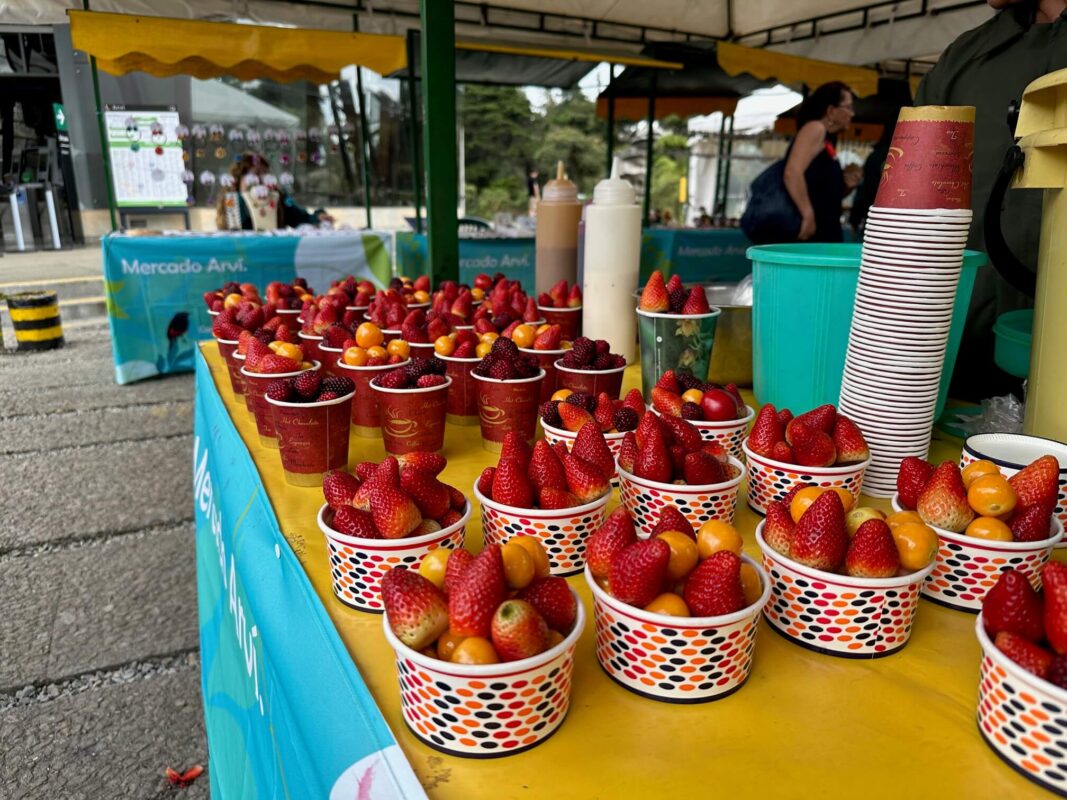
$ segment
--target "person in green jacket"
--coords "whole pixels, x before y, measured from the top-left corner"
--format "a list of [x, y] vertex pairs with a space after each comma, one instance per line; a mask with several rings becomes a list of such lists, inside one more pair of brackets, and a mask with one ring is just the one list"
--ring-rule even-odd
[[[915, 105], [972, 105], [976, 107], [975, 145], [972, 198], [974, 214], [968, 247], [984, 250], [983, 220], [991, 189], [1014, 135], [1007, 123], [1008, 102], [1021, 99], [1024, 88], [1038, 77], [1067, 66], [1067, 0], [987, 0], [998, 13], [987, 22], [961, 35], [948, 47], [918, 88]], [[952, 396], [974, 400], [1018, 391], [1018, 381], [993, 366], [993, 324], [1000, 313], [1032, 305], [1032, 300], [1013, 290], [991, 266], [981, 269], [974, 291], [952, 385]], [[1041, 218], [1042, 192], [1034, 190], [1009, 190], [1002, 217], [1006, 242], [1023, 263], [1036, 270]]]

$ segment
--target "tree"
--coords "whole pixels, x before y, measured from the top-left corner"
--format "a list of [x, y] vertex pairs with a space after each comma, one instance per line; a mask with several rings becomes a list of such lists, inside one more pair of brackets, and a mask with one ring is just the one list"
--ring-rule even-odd
[[595, 104], [589, 100], [578, 90], [566, 90], [558, 102], [549, 100], [542, 123], [543, 131], [534, 157], [544, 180], [555, 176], [557, 160], [563, 160], [568, 177], [576, 184], [581, 193], [591, 193], [596, 182], [603, 177], [606, 148], [603, 123], [596, 117]]
[[466, 181], [480, 191], [504, 177], [516, 177], [523, 183], [527, 167], [532, 158], [534, 146], [534, 132], [539, 121], [522, 90], [515, 87], [466, 85], [460, 99], [460, 118], [464, 128], [466, 164]]

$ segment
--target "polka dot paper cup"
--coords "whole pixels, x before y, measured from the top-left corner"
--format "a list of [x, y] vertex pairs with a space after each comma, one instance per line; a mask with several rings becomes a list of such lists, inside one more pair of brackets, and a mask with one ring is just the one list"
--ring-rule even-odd
[[[746, 405], [746, 414], [742, 419], [721, 422], [707, 421], [688, 421], [698, 430], [705, 441], [716, 441], [722, 444], [728, 454], [742, 462], [746, 461], [743, 445], [747, 435], [749, 425], [755, 416], [755, 410], [751, 407]], [[653, 409], [654, 413], [662, 417], [661, 413]]]
[[807, 467], [784, 463], [757, 454], [748, 449], [747, 440], [743, 440], [742, 448], [746, 464], [748, 505], [760, 514], [765, 514], [767, 505], [772, 501], [782, 499], [799, 482], [828, 488], [837, 487], [846, 489], [853, 495], [854, 501], [858, 504], [865, 471], [871, 459], [857, 464], [832, 467]]
[[739, 472], [735, 478], [719, 484], [695, 485], [669, 484], [651, 481], [636, 476], [619, 467], [620, 491], [621, 499], [633, 519], [639, 538], [648, 538], [659, 519], [661, 507], [674, 504], [696, 529], [709, 520], [718, 519], [732, 524], [736, 508], [738, 490], [744, 471], [744, 465], [736, 459], [730, 457], [729, 463]]
[[593, 594], [597, 657], [602, 668], [612, 679], [628, 690], [650, 699], [673, 703], [704, 703], [724, 698], [740, 689], [750, 674], [760, 613], [770, 597], [770, 585], [766, 572], [744, 554], [741, 559], [755, 568], [760, 577], [763, 592], [757, 602], [733, 614], [708, 617], [676, 617], [648, 612], [621, 602], [603, 590], [586, 568], [585, 578]]
[[[1027, 573], [1035, 589], [1041, 588], [1040, 572], [1055, 547], [1064, 537], [1064, 527], [1054, 516], [1052, 522], [1053, 535], [1048, 539], [1031, 542], [1004, 542], [981, 539], [931, 526], [939, 538], [938, 551], [932, 571], [922, 588], [922, 595], [927, 599], [951, 608], [972, 613], [978, 613], [987, 592], [998, 580], [1000, 573], [1008, 569], [1014, 569]], [[890, 502], [895, 511], [904, 510], [895, 494]]]
[[985, 631], [983, 619], [980, 614], [976, 620], [976, 634], [983, 653], [980, 669], [977, 710], [977, 723], [979, 732], [986, 743], [1000, 758], [1026, 778], [1044, 788], [1061, 796], [1067, 796], [1067, 754], [1062, 744], [1067, 733], [1067, 691], [1023, 669], [1000, 651]]
[[484, 542], [501, 544], [520, 534], [531, 536], [539, 540], [548, 553], [552, 575], [569, 576], [581, 572], [585, 565], [586, 539], [602, 526], [610, 493], [590, 503], [570, 508], [554, 510], [518, 508], [498, 503], [484, 496], [475, 484], [473, 492], [481, 505], [481, 517]]
[[756, 538], [762, 552], [763, 565], [770, 578], [771, 598], [762, 611], [771, 627], [787, 639], [805, 648], [825, 654], [849, 658], [879, 658], [895, 653], [906, 645], [919, 604], [920, 587], [934, 566], [905, 576], [883, 579], [850, 577], [807, 567], [780, 554], [767, 545], [763, 537], [764, 520], [756, 528]]
[[430, 747], [452, 755], [474, 758], [494, 758], [522, 752], [542, 743], [560, 727], [569, 709], [575, 649], [585, 624], [585, 609], [578, 597], [575, 627], [562, 642], [541, 654], [527, 659], [486, 665], [462, 665], [435, 659], [413, 650], [399, 641], [392, 632], [387, 617], [383, 617], [384, 635], [394, 651], [401, 698], [401, 710], [405, 723], [417, 738]]
[[333, 591], [339, 601], [354, 609], [375, 613], [383, 612], [380, 591], [381, 580], [389, 569], [403, 565], [415, 571], [425, 555], [437, 547], [460, 548], [464, 545], [465, 527], [473, 510], [468, 501], [459, 521], [441, 530], [423, 536], [398, 539], [371, 539], [348, 536], [332, 528], [333, 512], [325, 503], [318, 512], [318, 526], [326, 538]]
[[[558, 442], [563, 442], [569, 450], [572, 449], [577, 433], [545, 424], [542, 419], [541, 425], [544, 432], [544, 438], [551, 444]], [[610, 451], [617, 459], [625, 433], [605, 433], [604, 437]], [[611, 478], [611, 485], [616, 488], [619, 484], [618, 473]]]

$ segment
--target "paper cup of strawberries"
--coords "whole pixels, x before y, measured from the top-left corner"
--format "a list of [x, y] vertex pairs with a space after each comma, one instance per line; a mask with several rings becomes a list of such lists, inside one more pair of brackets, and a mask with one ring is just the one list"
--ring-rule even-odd
[[610, 352], [610, 344], [605, 340], [592, 340], [586, 337], [580, 337], [574, 341], [572, 347], [554, 364], [557, 374], [556, 380], [558, 388], [595, 395], [605, 392], [613, 399], [618, 398], [621, 392], [623, 374], [627, 365], [625, 357]]
[[936, 467], [916, 457], [904, 458], [899, 467], [896, 494], [892, 500], [894, 510], [933, 527], [939, 538], [937, 563], [923, 587], [923, 596], [948, 607], [973, 613], [979, 611], [984, 597], [1004, 570], [1013, 569], [1028, 573], [1038, 589], [1041, 569], [1064, 534], [1063, 525], [1054, 514], [1058, 493], [1059, 463], [1053, 455], [1042, 456], [1008, 478], [992, 461], [978, 460], [961, 470], [955, 462], [945, 461]]
[[402, 566], [417, 570], [425, 555], [439, 548], [457, 549], [463, 546], [466, 526], [471, 514], [471, 506], [461, 491], [438, 479], [446, 464], [445, 458], [438, 454], [418, 451], [395, 457], [386, 457], [381, 463], [361, 462], [352, 473], [341, 470], [327, 472], [321, 481], [326, 504], [319, 509], [318, 523], [327, 543], [333, 592], [341, 603], [363, 611], [379, 612], [383, 609], [380, 592], [381, 579], [390, 569]]
[[479, 337], [470, 329], [457, 329], [452, 332], [435, 340], [433, 346], [436, 357], [446, 364], [446, 375], [453, 381], [449, 387], [446, 414], [447, 421], [453, 424], [464, 426], [475, 426], [479, 424], [477, 399], [478, 384], [470, 374], [472, 369], [481, 359], [475, 351], [480, 343]]
[[[501, 335], [511, 326], [517, 323], [539, 323], [544, 322], [533, 298], [528, 297], [517, 280], [510, 280], [500, 275], [489, 289], [483, 289], [484, 299], [474, 310], [470, 318], [474, 331], [479, 334], [491, 332]], [[478, 278], [474, 291], [478, 291]]]
[[1029, 780], [1061, 796], [1067, 795], [1067, 760], [1062, 745], [1064, 721], [1067, 717], [1067, 565], [1050, 561], [1039, 570], [1043, 591], [1035, 591], [1032, 585], [1034, 576], [1012, 568], [1004, 572], [986, 595], [974, 628], [982, 651], [977, 710], [977, 728], [988, 746], [1004, 761]]
[[770, 500], [765, 518], [756, 529], [756, 537], [771, 584], [771, 598], [763, 613], [776, 632], [806, 648], [830, 655], [853, 658], [877, 658], [895, 653], [907, 644], [918, 605], [921, 586], [934, 567], [937, 537], [930, 527], [919, 524], [899, 524], [874, 508], [851, 508], [851, 493], [839, 487], [809, 487], [797, 490], [784, 501]]
[[870, 450], [862, 433], [852, 421], [837, 412], [833, 405], [826, 404], [794, 418], [788, 409], [778, 410], [771, 404], [765, 404], [758, 413], [750, 433], [742, 447], [746, 462], [748, 501], [751, 508], [762, 514], [772, 500], [781, 500], [796, 486], [814, 485], [845, 488], [858, 503], [865, 469], [870, 462]]
[[357, 330], [355, 343], [345, 349], [335, 365], [335, 373], [350, 378], [355, 385], [356, 396], [352, 405], [352, 424], [357, 437], [378, 439], [381, 435], [379, 405], [379, 395], [371, 387], [371, 382], [374, 378], [396, 369], [407, 366], [409, 362], [407, 342], [397, 339], [384, 346], [381, 331], [371, 323], [362, 323]]
[[507, 433], [516, 432], [524, 441], [531, 442], [536, 432], [541, 383], [544, 378], [544, 373], [533, 358], [521, 354], [513, 341], [500, 336], [492, 344], [489, 353], [470, 371], [478, 386], [478, 406], [483, 448], [492, 452], [499, 452]]
[[454, 281], [446, 280], [441, 283], [431, 297], [431, 309], [441, 314], [447, 313], [459, 318], [457, 325], [468, 326], [472, 324], [471, 319], [474, 312], [475, 299], [469, 286], [459, 284]]
[[273, 410], [266, 398], [267, 387], [276, 380], [295, 377], [303, 372], [320, 368], [320, 362], [303, 360], [301, 346], [294, 346], [300, 353], [283, 350], [277, 353], [257, 339], [249, 340], [245, 356], [245, 364], [240, 370], [245, 389], [246, 401], [251, 405], [261, 442], [265, 447], [277, 449], [278, 445], [273, 419]]
[[331, 375], [318, 370], [309, 370], [295, 376], [282, 378], [270, 383], [265, 390], [265, 400], [269, 404], [285, 477], [290, 484], [301, 486], [320, 485], [324, 471], [346, 468], [348, 461], [351, 407], [355, 393], [354, 383], [347, 377]]
[[539, 367], [546, 372], [541, 385], [541, 403], [547, 401], [557, 390], [557, 376], [555, 364], [567, 351], [571, 344], [570, 340], [563, 341], [561, 326], [546, 323], [537, 327], [524, 323], [513, 327], [504, 334], [515, 342], [521, 353], [535, 359]]
[[697, 376], [707, 376], [716, 326], [720, 310], [709, 306], [703, 287], [697, 286], [685, 290], [678, 275], [674, 275], [665, 283], [662, 273], [657, 270], [651, 275], [642, 292], [637, 308], [643, 390], [647, 402], [651, 402], [651, 391], [660, 376], [668, 370], [687, 370]]
[[448, 391], [452, 381], [445, 375], [446, 367], [444, 362], [436, 358], [410, 360], [405, 366], [381, 374], [373, 378], [370, 385], [378, 400], [381, 433], [386, 452], [393, 456], [418, 451], [439, 452], [444, 446], [445, 420]]
[[736, 507], [737, 493], [743, 474], [743, 465], [727, 454], [721, 443], [704, 441], [699, 432], [686, 420], [647, 413], [641, 418], [636, 431], [624, 434], [617, 459], [621, 500], [633, 518], [641, 536], [649, 537], [654, 527], [654, 520], [665, 505], [675, 505], [695, 528], [712, 519], [732, 523]]
[[585, 577], [593, 594], [597, 658], [604, 671], [624, 688], [650, 699], [678, 703], [700, 703], [721, 699], [741, 688], [750, 674], [759, 616], [772, 591], [764, 569], [742, 553], [742, 537], [730, 524], [719, 521], [704, 523], [698, 535], [677, 507], [665, 506], [651, 537], [641, 540], [625, 506], [615, 509], [588, 541]]
[[576, 283], [570, 286], [566, 280], [561, 280], [548, 291], [537, 295], [537, 310], [548, 325], [560, 325], [563, 340], [575, 341], [581, 334], [583, 298], [580, 286]]
[[[272, 346], [272, 342], [297, 344], [296, 330], [287, 325], [284, 319], [278, 315], [271, 306], [264, 306], [259, 303], [257, 294], [256, 299], [244, 299], [238, 304], [231, 304], [220, 309], [212, 321], [212, 333], [218, 344], [220, 353], [226, 364], [232, 389], [236, 395], [244, 394], [244, 387], [240, 372], [242, 362], [235, 358], [236, 354], [245, 354], [250, 338], [257, 338], [277, 352], [277, 346]], [[289, 355], [294, 358], [298, 353], [294, 350]]]
[[428, 746], [456, 756], [483, 758], [520, 753], [544, 741], [562, 724], [569, 708], [575, 649], [585, 623], [584, 607], [563, 578], [545, 575], [543, 551], [535, 540], [521, 535], [502, 545], [489, 543], [476, 557], [463, 549], [430, 552], [416, 571], [401, 566], [390, 571], [382, 581], [385, 637], [395, 652], [402, 715], [411, 732]]
[[418, 308], [409, 311], [400, 326], [400, 337], [410, 344], [412, 358], [430, 358], [440, 349], [437, 344], [440, 340], [444, 348], [444, 341], [448, 339], [457, 324], [462, 324], [463, 319], [446, 312], [428, 311]]
[[483, 536], [486, 543], [503, 543], [518, 535], [531, 536], [540, 542], [549, 555], [552, 575], [576, 575], [584, 566], [586, 539], [602, 522], [611, 491], [610, 478], [615, 468], [615, 461], [598, 426], [592, 420], [579, 431], [571, 451], [561, 444], [551, 445], [545, 440], [538, 441], [533, 448], [515, 432], [506, 434], [497, 466], [486, 468], [475, 483], [474, 492], [480, 503]]
[[686, 370], [669, 370], [660, 376], [651, 393], [652, 407], [657, 414], [684, 418], [694, 425], [705, 440], [720, 442], [731, 456], [739, 460], [744, 461], [743, 443], [749, 424], [755, 416], [755, 411], [745, 404], [735, 384], [721, 386], [703, 381]]

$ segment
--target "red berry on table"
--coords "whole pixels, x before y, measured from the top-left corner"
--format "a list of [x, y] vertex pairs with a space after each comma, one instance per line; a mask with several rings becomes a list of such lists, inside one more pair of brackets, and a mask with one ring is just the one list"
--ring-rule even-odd
[[512, 599], [504, 602], [497, 608], [491, 622], [491, 641], [501, 661], [515, 661], [534, 656], [547, 649], [548, 639], [548, 627], [544, 619], [530, 603], [519, 599]]
[[532, 451], [529, 443], [513, 431], [509, 431], [505, 435], [502, 445], [499, 460], [510, 459], [518, 460], [524, 469], [528, 467], [532, 455]]
[[449, 629], [449, 608], [444, 596], [432, 582], [402, 565], [387, 572], [381, 582], [382, 600], [391, 630], [402, 643], [415, 650], [420, 650], [431, 644]]
[[602, 432], [595, 422], [589, 422], [582, 426], [574, 440], [571, 450], [571, 454], [596, 466], [604, 476], [610, 480], [615, 474], [616, 470], [615, 459], [609, 448]]
[[621, 432], [634, 431], [638, 425], [639, 419], [638, 415], [629, 407], [622, 407], [614, 410], [612, 420], [612, 425], [617, 432]]
[[312, 400], [316, 398], [319, 392], [322, 381], [322, 376], [318, 371], [312, 370], [308, 370], [295, 377], [293, 384], [295, 390], [304, 400]]
[[836, 571], [844, 560], [849, 541], [845, 524], [844, 508], [836, 492], [826, 491], [818, 496], [800, 518], [795, 527], [790, 546], [790, 558], [809, 567], [826, 571]]
[[583, 505], [581, 501], [567, 489], [561, 489], [550, 486], [546, 486], [539, 489], [537, 493], [538, 504], [539, 508], [547, 510], [554, 510], [566, 508], [572, 508], [576, 506]]
[[421, 376], [417, 381], [415, 385], [419, 388], [431, 388], [437, 386], [443, 385], [447, 382], [447, 378], [440, 375], [433, 374]]
[[596, 407], [593, 414], [594, 418], [599, 425], [601, 431], [606, 432], [610, 431], [614, 426], [615, 405], [613, 400], [607, 393], [601, 392], [597, 397]]
[[[485, 638], [490, 636], [492, 619], [497, 608], [505, 597], [507, 587], [499, 545], [488, 546], [472, 560], [450, 589], [448, 604], [451, 632], [464, 636], [479, 636]], [[446, 568], [446, 587], [448, 584], [448, 577]]]
[[687, 315], [708, 314], [710, 309], [703, 286], [696, 286], [691, 289], [687, 298], [681, 309], [681, 313]]
[[843, 465], [863, 462], [870, 457], [869, 447], [862, 433], [856, 424], [843, 415], [837, 414], [831, 436], [836, 452], [836, 464]]
[[[300, 365], [292, 359], [272, 353], [262, 357], [255, 369], [258, 373], [265, 374], [274, 374], [289, 373], [297, 371]], [[251, 364], [249, 362], [249, 369], [252, 370]]]
[[661, 271], [655, 270], [647, 281], [639, 301], [639, 308], [644, 311], [659, 313], [667, 312], [670, 308], [668, 292]]
[[824, 467], [832, 466], [836, 462], [837, 454], [832, 438], [827, 434], [820, 430], [794, 420], [789, 426], [792, 433], [792, 440], [791, 444], [795, 463], [801, 466]]
[[632, 543], [616, 554], [612, 560], [609, 572], [609, 583], [612, 595], [624, 603], [641, 608], [647, 605], [659, 594], [665, 578], [670, 557], [670, 547], [667, 542], [660, 538], [651, 538]]
[[669, 433], [670, 442], [681, 447], [684, 453], [691, 453], [702, 450], [705, 443], [698, 429], [688, 421], [675, 417], [664, 417], [659, 420], [662, 428]]
[[926, 461], [915, 456], [907, 456], [901, 462], [899, 468], [896, 482], [898, 499], [902, 507], [907, 510], [916, 510], [920, 495], [934, 473], [934, 466]]
[[[661, 424], [657, 422], [648, 426], [644, 443], [638, 442], [638, 451], [634, 466], [634, 474], [638, 477], [648, 480], [666, 483], [671, 480], [673, 473], [673, 466]], [[655, 415], [646, 415], [645, 420], [655, 420]]]
[[279, 379], [269, 384], [265, 391], [265, 395], [273, 400], [283, 402], [291, 402], [297, 397], [292, 385], [291, 379]]
[[477, 482], [478, 491], [486, 498], [493, 499], [492, 492], [492, 488], [495, 477], [496, 467], [491, 466], [485, 468], [482, 472]]
[[631, 389], [626, 395], [622, 401], [623, 407], [627, 408], [633, 411], [639, 421], [644, 415], [646, 411], [646, 407], [641, 392], [637, 389]]
[[681, 415], [684, 402], [678, 394], [662, 388], [654, 387], [651, 393], [652, 404], [653, 408], [661, 414], [668, 417], [680, 417]]
[[392, 487], [379, 485], [371, 493], [371, 511], [375, 526], [385, 539], [394, 539], [406, 537], [421, 523], [423, 516], [414, 502], [405, 493]]
[[963, 482], [960, 470], [955, 462], [946, 461], [937, 466], [919, 497], [916, 508], [923, 521], [930, 525], [955, 532], [963, 532], [976, 515], [968, 502], [966, 489]]
[[349, 504], [360, 485], [360, 481], [353, 475], [343, 470], [330, 470], [323, 475], [323, 494], [328, 505], [332, 508], [336, 509]]
[[1059, 654], [1067, 653], [1067, 566], [1059, 562], [1048, 561], [1042, 570], [1044, 609], [1044, 622], [1045, 634], [1052, 649]]
[[661, 508], [658, 520], [650, 535], [654, 537], [665, 531], [678, 531], [695, 540], [696, 532], [686, 516], [672, 503], [668, 503]]
[[377, 531], [371, 514], [348, 505], [339, 507], [335, 510], [332, 527], [340, 533], [349, 536], [359, 538], [378, 539], [382, 538], [381, 534]]
[[448, 487], [434, 477], [414, 468], [405, 468], [400, 475], [400, 485], [402, 490], [412, 499], [424, 518], [434, 520], [441, 518], [452, 506], [452, 499]]
[[[654, 388], [662, 389], [673, 394], [681, 395], [682, 390], [677, 377], [673, 370], [666, 370], [659, 378]], [[631, 393], [637, 390], [632, 390]]]
[[717, 616], [734, 613], [745, 607], [744, 593], [740, 577], [741, 559], [734, 553], [728, 550], [719, 550], [700, 563], [686, 578], [683, 589], [683, 598], [692, 616]]
[[1017, 497], [1016, 510], [1021, 511], [1035, 506], [1046, 509], [1051, 513], [1057, 503], [1059, 469], [1059, 462], [1054, 456], [1046, 455], [1039, 458], [1007, 480]]
[[516, 458], [502, 458], [498, 463], [493, 480], [491, 496], [494, 501], [502, 504], [519, 508], [533, 508], [534, 489], [527, 473], [527, 469], [523, 462]]
[[612, 561], [617, 553], [637, 541], [636, 530], [625, 506], [621, 505], [606, 517], [600, 528], [588, 538], [586, 550], [586, 562], [593, 576], [600, 579], [608, 578]]
[[1012, 633], [1006, 631], [995, 635], [994, 644], [1008, 658], [1027, 671], [1039, 677], [1045, 677], [1053, 661], [1053, 654], [1038, 645]]
[[411, 467], [419, 470], [434, 477], [440, 474], [447, 464], [445, 457], [437, 453], [422, 451], [417, 451], [397, 456], [396, 460], [400, 468]]
[[783, 427], [776, 410], [772, 404], [765, 404], [758, 412], [748, 439], [748, 447], [754, 453], [770, 458], [775, 444], [784, 440]]
[[1051, 511], [1038, 505], [1014, 511], [1008, 522], [1014, 541], [1025, 542], [1040, 541], [1051, 537], [1051, 524], [1052, 516]]
[[837, 414], [835, 406], [831, 404], [824, 404], [795, 418], [786, 426], [785, 435], [788, 442], [792, 443], [792, 437], [790, 431], [790, 426], [799, 422], [824, 433], [832, 436], [836, 420]]
[[576, 405], [566, 402], [558, 404], [558, 412], [565, 429], [572, 432], [577, 432], [582, 426], [588, 422], [593, 421], [593, 417], [588, 412]]
[[996, 584], [988, 591], [982, 603], [982, 619], [987, 632], [992, 638], [1004, 630], [1034, 642], [1040, 642], [1045, 636], [1044, 609], [1042, 598], [1033, 588], [1027, 576], [1018, 570], [1008, 569], [1000, 574]]
[[546, 440], [539, 440], [534, 446], [528, 469], [528, 475], [533, 486], [538, 490], [549, 487], [559, 490], [567, 491], [567, 485], [564, 473], [563, 465], [559, 457]]
[[577, 615], [577, 602], [565, 579], [557, 575], [535, 579], [530, 585], [520, 591], [518, 597], [532, 605], [544, 619], [548, 627], [565, 635], [569, 633], [575, 623]]
[[889, 527], [883, 520], [870, 519], [860, 525], [849, 543], [845, 559], [846, 574], [854, 577], [881, 578], [895, 577], [900, 567], [899, 552]]
[[778, 501], [772, 501], [766, 505], [766, 516], [762, 533], [765, 543], [780, 554], [789, 557], [790, 553], [795, 524], [790, 513], [788, 504]]
[[617, 462], [620, 468], [631, 474], [634, 473], [638, 450], [635, 433], [630, 431], [624, 435], [620, 445]]
[[564, 472], [570, 492], [576, 496], [581, 503], [590, 503], [609, 493], [611, 489], [609, 476], [603, 474], [598, 466], [571, 453], [563, 457]]
[[446, 563], [443, 588], [446, 597], [450, 595], [455, 586], [462, 577], [474, 559], [473, 554], [461, 547], [451, 551]]
[[715, 458], [702, 451], [696, 451], [684, 456], [683, 474], [686, 483], [690, 485], [703, 485], [723, 483], [727, 480], [722, 464]]
[[792, 447], [784, 441], [782, 441], [775, 444], [771, 451], [770, 458], [777, 461], [788, 464], [795, 464], [795, 454]]

